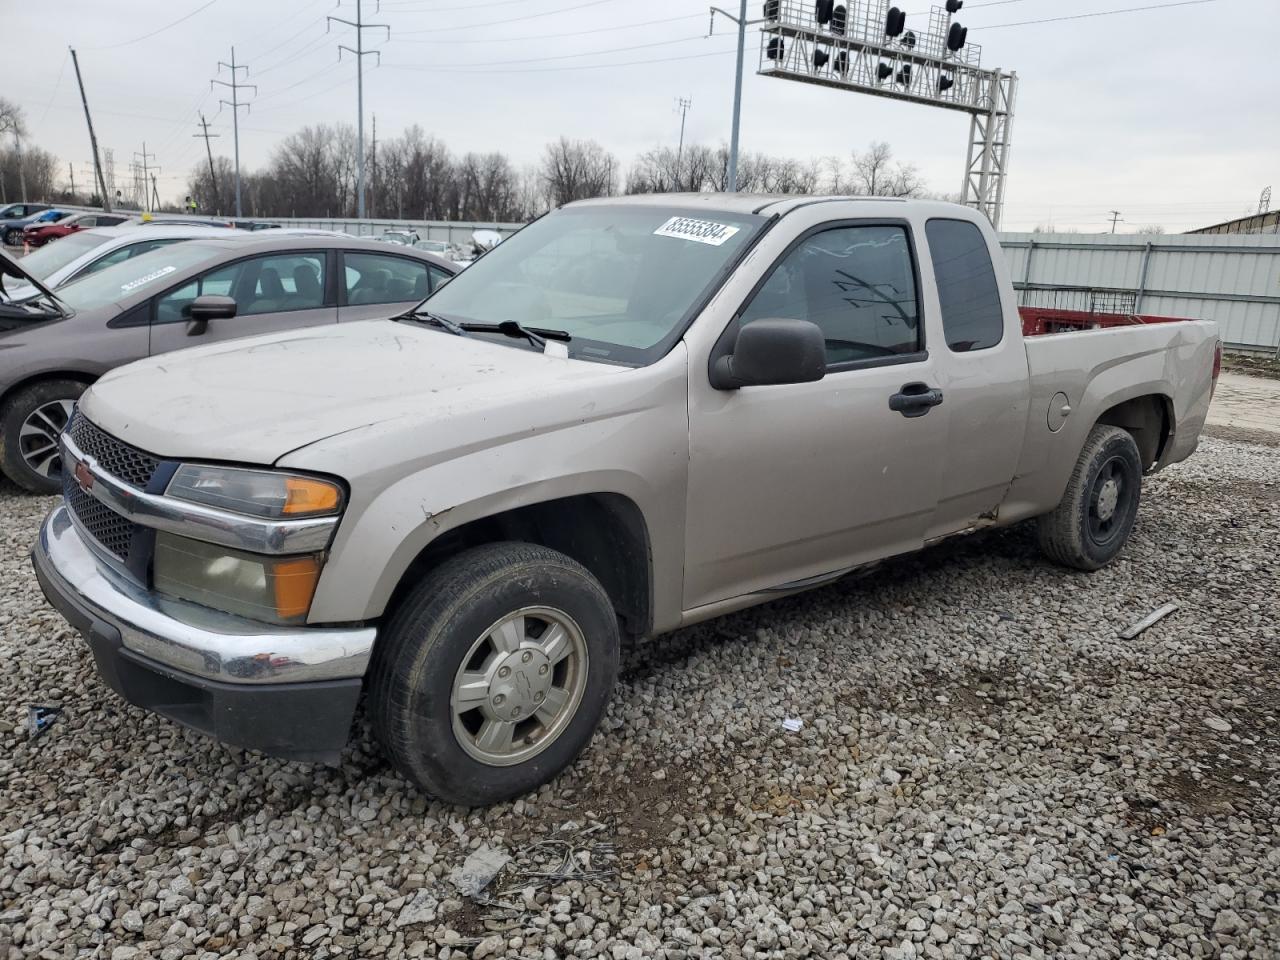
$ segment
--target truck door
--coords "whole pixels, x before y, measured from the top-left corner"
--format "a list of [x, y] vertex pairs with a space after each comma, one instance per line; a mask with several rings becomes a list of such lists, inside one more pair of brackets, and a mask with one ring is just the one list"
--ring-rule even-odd
[[835, 574], [857, 564], [920, 547], [935, 509], [947, 412], [930, 391], [938, 386], [936, 362], [926, 348], [919, 279], [910, 228], [904, 221], [820, 221], [781, 252], [737, 312], [732, 323], [745, 324], [764, 318], [797, 318], [816, 322], [825, 334], [828, 364], [825, 379], [812, 383], [713, 390], [703, 370], [692, 364], [690, 388], [690, 458], [686, 534], [685, 610], [746, 594], [779, 589]]
[[[936, 288], [944, 340], [935, 350], [948, 411], [949, 428], [938, 456], [942, 469], [938, 508], [926, 538], [939, 537], [983, 523], [999, 506], [1014, 476], [1026, 430], [1029, 396], [1029, 375], [1015, 302], [1003, 303], [991, 252], [991, 243], [977, 224], [964, 219], [932, 218], [925, 223], [928, 259]], [[1007, 296], [1012, 299], [1012, 288], [1006, 283]]]

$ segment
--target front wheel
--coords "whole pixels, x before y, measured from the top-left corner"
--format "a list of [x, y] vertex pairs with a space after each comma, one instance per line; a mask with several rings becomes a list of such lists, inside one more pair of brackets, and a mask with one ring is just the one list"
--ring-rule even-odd
[[62, 465], [59, 438], [69, 422], [75, 403], [87, 388], [85, 383], [73, 380], [40, 381], [16, 392], [0, 412], [0, 465], [7, 476], [20, 486], [33, 493], [50, 494], [60, 491]]
[[1089, 433], [1062, 499], [1054, 511], [1039, 518], [1039, 539], [1042, 550], [1049, 558], [1062, 565], [1088, 571], [1097, 570], [1115, 558], [1126, 544], [1135, 522], [1139, 504], [1142, 472], [1141, 457], [1132, 435], [1119, 427], [1097, 424]]
[[379, 639], [369, 687], [369, 703], [375, 736], [403, 775], [440, 799], [468, 806], [486, 805], [523, 794], [552, 779], [573, 761], [590, 740], [608, 702], [618, 668], [619, 632], [615, 613], [604, 589], [588, 571], [565, 555], [537, 545], [499, 542], [465, 551], [428, 575], [404, 600]]

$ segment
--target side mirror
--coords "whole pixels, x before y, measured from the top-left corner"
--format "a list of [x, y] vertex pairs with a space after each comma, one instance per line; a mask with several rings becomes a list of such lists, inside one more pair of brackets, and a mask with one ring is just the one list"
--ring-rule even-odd
[[731, 354], [717, 358], [711, 366], [710, 384], [714, 389], [731, 390], [744, 386], [801, 383], [819, 381], [825, 376], [826, 366], [825, 338], [820, 328], [812, 321], [779, 318], [754, 321], [742, 326]]
[[238, 307], [236, 301], [231, 297], [216, 295], [204, 295], [196, 298], [191, 304], [189, 310], [189, 316], [191, 320], [205, 322], [218, 319], [229, 319], [236, 316]]

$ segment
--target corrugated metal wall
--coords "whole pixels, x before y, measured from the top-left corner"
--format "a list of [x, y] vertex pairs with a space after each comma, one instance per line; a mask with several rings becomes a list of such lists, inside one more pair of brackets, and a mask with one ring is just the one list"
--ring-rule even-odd
[[1021, 303], [1034, 303], [1041, 294], [1054, 289], [1129, 292], [1134, 295], [1134, 312], [1216, 320], [1225, 344], [1239, 349], [1280, 351], [1280, 235], [1157, 235], [1153, 236], [1001, 233], [1001, 240]]

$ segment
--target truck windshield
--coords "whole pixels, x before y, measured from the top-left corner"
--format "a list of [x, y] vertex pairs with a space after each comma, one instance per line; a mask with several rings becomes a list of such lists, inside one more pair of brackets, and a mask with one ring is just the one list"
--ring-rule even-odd
[[[425, 303], [427, 311], [458, 323], [497, 324], [512, 320], [524, 327], [564, 331], [573, 337], [567, 344], [571, 357], [639, 366], [652, 363], [671, 347], [707, 293], [713, 291], [766, 220], [760, 216], [662, 206], [617, 205], [568, 207], [552, 213], [507, 239], [432, 295]], [[525, 341], [510, 339], [512, 346], [528, 346]]]

